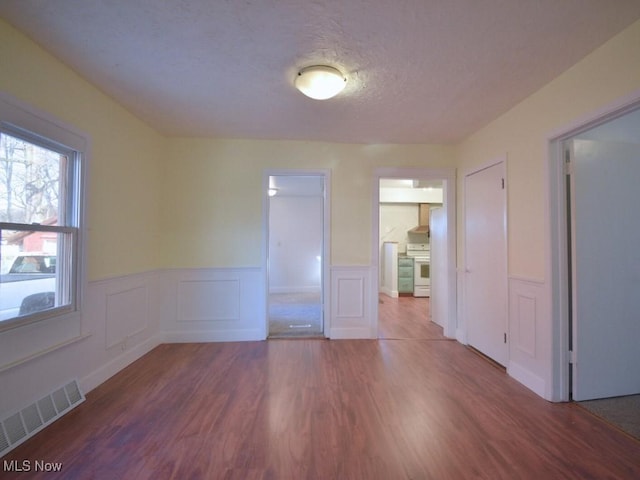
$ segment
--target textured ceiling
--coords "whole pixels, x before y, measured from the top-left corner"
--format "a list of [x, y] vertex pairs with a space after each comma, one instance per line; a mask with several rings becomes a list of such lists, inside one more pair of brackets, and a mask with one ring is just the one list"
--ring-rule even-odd
[[[308, 140], [356, 143], [447, 143], [459, 141], [521, 101], [640, 17], [640, 0], [290, 0], [110, 0], [1, 0], [0, 15], [157, 130], [167, 135]], [[346, 89], [338, 97], [324, 102], [308, 99], [293, 88], [293, 79], [299, 68], [315, 64], [328, 64], [341, 68], [349, 80]]]

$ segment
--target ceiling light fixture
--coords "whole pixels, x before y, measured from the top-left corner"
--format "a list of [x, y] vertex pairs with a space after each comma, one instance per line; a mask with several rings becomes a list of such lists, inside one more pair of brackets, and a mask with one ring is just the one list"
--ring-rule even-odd
[[347, 81], [343, 74], [338, 70], [329, 66], [311, 66], [303, 69], [298, 73], [294, 83], [296, 88], [301, 92], [312, 99], [321, 100], [332, 98], [343, 90]]
[[268, 190], [268, 196], [271, 197], [275, 196], [278, 192], [278, 190], [279, 189], [270, 187]]

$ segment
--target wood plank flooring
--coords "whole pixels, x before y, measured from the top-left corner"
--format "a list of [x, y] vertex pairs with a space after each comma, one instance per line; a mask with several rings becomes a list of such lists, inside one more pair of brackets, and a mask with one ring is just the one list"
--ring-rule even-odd
[[378, 311], [379, 322], [378, 327], [378, 337], [382, 339], [413, 339], [436, 340], [444, 340], [443, 331], [441, 327], [430, 321], [429, 315], [430, 301], [429, 297], [404, 297], [394, 298], [380, 293]]
[[430, 479], [640, 479], [640, 443], [573, 404], [553, 404], [543, 400], [459, 343], [434, 339], [397, 340], [273, 340], [258, 342], [161, 345], [87, 395], [87, 401], [8, 455], [2, 460], [62, 462], [61, 473], [0, 473], [2, 479], [282, 479], [361, 479], [365, 480]]

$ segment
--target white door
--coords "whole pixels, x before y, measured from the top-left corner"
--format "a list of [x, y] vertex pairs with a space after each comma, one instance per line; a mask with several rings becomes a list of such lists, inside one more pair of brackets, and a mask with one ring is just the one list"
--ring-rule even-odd
[[465, 176], [465, 288], [464, 307], [467, 336], [467, 340], [470, 345], [502, 365], [506, 365], [508, 358], [507, 329], [506, 200], [504, 187], [505, 169], [504, 160]]
[[569, 152], [573, 149], [571, 184], [572, 197], [571, 212], [572, 219], [573, 267], [572, 283], [573, 295], [573, 350], [576, 358], [573, 367], [573, 400], [584, 400], [640, 393], [640, 217], [638, 213], [640, 202], [640, 144], [604, 142], [589, 140], [572, 140], [565, 145]]
[[445, 328], [448, 312], [447, 304], [448, 296], [447, 267], [447, 235], [446, 212], [443, 207], [438, 208], [432, 208], [430, 212], [430, 230], [431, 236], [430, 241], [431, 258], [430, 256], [431, 267], [430, 271], [431, 277], [431, 287], [430, 310], [432, 321]]

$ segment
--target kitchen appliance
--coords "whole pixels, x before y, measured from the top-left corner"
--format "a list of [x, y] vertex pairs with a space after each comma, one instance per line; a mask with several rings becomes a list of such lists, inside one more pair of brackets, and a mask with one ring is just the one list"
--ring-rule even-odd
[[430, 245], [427, 243], [407, 243], [407, 256], [414, 258], [414, 297], [430, 297]]

